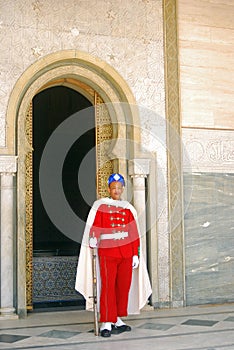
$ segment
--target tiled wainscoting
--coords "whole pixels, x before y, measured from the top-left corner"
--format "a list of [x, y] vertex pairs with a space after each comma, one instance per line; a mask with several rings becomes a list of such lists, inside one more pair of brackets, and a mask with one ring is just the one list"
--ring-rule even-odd
[[74, 301], [83, 300], [83, 298], [75, 289], [75, 283], [77, 264], [78, 260], [77, 256], [39, 256], [33, 258], [33, 303], [35, 304], [55, 302]]

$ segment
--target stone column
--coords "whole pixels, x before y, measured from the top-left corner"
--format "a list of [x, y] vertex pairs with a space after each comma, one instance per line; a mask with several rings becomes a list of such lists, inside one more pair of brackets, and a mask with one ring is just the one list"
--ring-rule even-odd
[[16, 317], [15, 313], [14, 300], [13, 296], [14, 294], [14, 267], [13, 263], [14, 251], [14, 220], [13, 215], [14, 211], [14, 203], [13, 178], [15, 174], [16, 168], [16, 162], [15, 157], [10, 157], [4, 156], [0, 158], [1, 202], [1, 255], [0, 259], [1, 281], [1, 293], [0, 316], [3, 317]]
[[149, 171], [150, 159], [134, 159], [129, 161], [129, 174], [133, 180], [133, 204], [138, 214], [139, 223], [141, 234], [141, 242], [143, 255], [146, 261], [147, 257], [147, 253], [146, 230], [146, 188], [145, 183], [148, 173], [149, 175]]

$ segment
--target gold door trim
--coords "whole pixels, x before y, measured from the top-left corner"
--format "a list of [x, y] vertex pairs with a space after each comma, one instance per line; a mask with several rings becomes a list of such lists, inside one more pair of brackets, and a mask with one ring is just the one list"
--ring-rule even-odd
[[107, 189], [107, 181], [110, 174], [113, 173], [113, 162], [108, 159], [108, 150], [110, 146], [110, 142], [113, 136], [113, 127], [109, 113], [107, 108], [101, 97], [95, 92], [95, 98], [94, 102], [95, 106], [95, 112], [96, 134], [96, 158], [97, 180], [97, 198], [105, 197], [109, 195]]
[[25, 209], [26, 213], [25, 214], [26, 218], [25, 229], [26, 251], [26, 304], [28, 310], [32, 309], [32, 305], [33, 287], [32, 283], [33, 267], [32, 269], [33, 261], [32, 263], [33, 255], [33, 178], [32, 180], [33, 172], [33, 156], [32, 152], [33, 152], [32, 146], [33, 142], [32, 137], [32, 114], [33, 116], [32, 107], [32, 102], [31, 102], [26, 116], [25, 123], [26, 138], [30, 146], [30, 151], [26, 154], [25, 159]]

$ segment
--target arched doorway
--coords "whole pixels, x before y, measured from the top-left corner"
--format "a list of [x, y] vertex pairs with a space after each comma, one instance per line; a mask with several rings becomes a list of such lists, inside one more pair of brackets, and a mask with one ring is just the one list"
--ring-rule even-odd
[[[84, 307], [84, 300], [74, 289], [77, 261], [78, 255], [86, 218], [90, 207], [96, 198], [107, 194], [106, 189], [102, 187], [102, 182], [106, 183], [108, 175], [113, 171], [112, 161], [108, 159], [106, 151], [101, 151], [99, 146], [103, 140], [107, 141], [112, 139], [112, 127], [110, 117], [101, 97], [87, 85], [76, 80], [71, 82], [67, 77], [66, 84], [64, 79], [52, 83], [41, 88], [39, 93], [35, 95], [28, 111], [26, 119], [26, 135], [30, 148], [25, 156], [26, 206], [26, 220], [25, 224], [26, 230], [26, 291], [27, 309], [31, 310], [36, 307], [70, 306], [74, 305]], [[65, 200], [69, 205], [69, 211], [79, 218], [72, 232], [72, 240], [66, 232], [70, 222], [66, 220], [66, 213], [62, 211], [63, 205], [60, 201], [54, 201], [53, 212], [60, 216], [64, 224], [62, 229], [51, 214], [41, 197], [41, 187], [39, 190], [39, 177], [41, 161], [50, 140], [59, 129], [59, 144], [44, 164], [48, 169], [54, 158], [62, 160], [62, 172], [61, 179], [63, 192]], [[75, 129], [70, 127], [62, 135], [59, 128], [71, 120], [76, 120]], [[58, 151], [59, 147], [63, 152], [64, 138], [70, 141], [64, 159]], [[77, 175], [86, 181], [85, 192], [81, 193]], [[80, 166], [87, 154], [89, 154], [88, 172]], [[51, 181], [56, 182], [59, 176], [56, 171]], [[57, 187], [54, 192], [50, 192], [50, 197], [57, 197]], [[82, 126], [86, 124], [88, 118], [88, 127], [82, 134]], [[49, 184], [46, 177], [46, 192], [49, 192]], [[51, 178], [51, 174], [47, 172], [47, 176]]]
[[[81, 162], [88, 152], [95, 147], [95, 114], [91, 102], [79, 92], [65, 86], [54, 86], [46, 89], [35, 95], [32, 102], [33, 120], [33, 157], [32, 161], [33, 171], [32, 177], [33, 185], [33, 235], [32, 239], [33, 251], [33, 284], [32, 303], [33, 309], [44, 308], [73, 306], [84, 307], [84, 300], [74, 289], [74, 282], [77, 262], [77, 258], [79, 254], [80, 244], [66, 236], [51, 220], [44, 206], [40, 193], [39, 179], [40, 163], [43, 151], [50, 136], [62, 122], [73, 114], [82, 110], [87, 108], [92, 120], [92, 128], [89, 130], [72, 145], [64, 161], [62, 181], [64, 192], [71, 209], [81, 218], [79, 230], [83, 232], [86, 218], [90, 208], [82, 196], [77, 179], [77, 176]], [[89, 195], [93, 202], [96, 198], [96, 160], [93, 152], [93, 156], [89, 167], [89, 171], [85, 175], [87, 179]]]
[[[7, 115], [8, 125], [15, 125], [15, 131], [12, 127], [13, 142], [8, 146], [15, 147], [18, 161], [17, 186], [17, 247], [16, 306], [18, 314], [23, 318], [32, 306], [32, 254], [33, 250], [32, 241], [32, 232], [33, 222], [32, 217], [33, 207], [32, 192], [32, 155], [33, 151], [32, 134], [32, 101], [35, 95], [49, 87], [60, 86], [65, 86], [77, 91], [89, 100], [95, 109], [96, 135], [96, 145], [107, 142], [104, 147], [97, 147], [96, 158], [96, 180], [97, 196], [102, 196], [106, 194], [106, 181], [109, 171], [120, 171], [128, 180], [128, 160], [139, 156], [139, 149], [130, 142], [134, 139], [140, 140], [139, 118], [135, 100], [127, 84], [115, 70], [104, 62], [85, 53], [74, 51], [62, 51], [49, 55], [28, 68], [26, 72], [22, 75], [13, 90], [9, 104]], [[129, 200], [132, 192], [129, 181], [126, 187], [125, 195]], [[134, 144], [138, 146], [139, 142]]]

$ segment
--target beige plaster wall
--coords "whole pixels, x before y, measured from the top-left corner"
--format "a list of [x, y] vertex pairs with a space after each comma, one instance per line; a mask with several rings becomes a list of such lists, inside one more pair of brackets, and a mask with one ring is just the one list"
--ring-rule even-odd
[[[0, 74], [1, 78], [0, 99], [0, 151], [6, 147], [6, 136], [9, 131], [6, 124], [6, 112], [10, 94], [18, 79], [32, 64], [50, 54], [62, 50], [78, 50], [96, 57], [114, 68], [128, 84], [135, 97], [138, 104], [154, 110], [160, 115], [164, 115], [163, 44], [162, 4], [162, 0], [147, 1], [137, 0], [132, 1], [116, 0], [107, 1], [103, 0], [90, 0], [86, 1], [74, 0], [0, 0], [0, 40], [2, 49], [0, 53]], [[142, 124], [147, 128], [150, 123], [150, 117], [143, 113], [142, 118]]]
[[234, 2], [230, 0], [178, 0], [178, 23], [181, 97], [181, 118], [183, 141], [187, 152], [183, 170], [197, 172], [234, 173], [234, 73]]
[[181, 97], [182, 127], [192, 127], [222, 129], [234, 129], [234, 20], [234, 0], [178, 0], [178, 20], [180, 61]]

